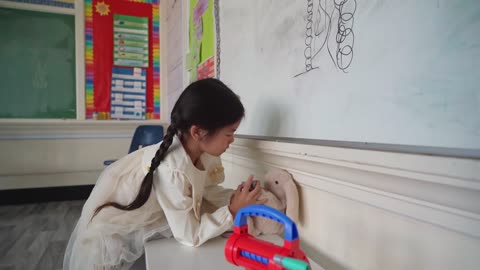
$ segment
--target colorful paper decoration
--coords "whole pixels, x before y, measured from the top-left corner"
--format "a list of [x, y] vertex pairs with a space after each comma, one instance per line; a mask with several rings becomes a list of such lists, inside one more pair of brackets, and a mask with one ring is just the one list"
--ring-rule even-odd
[[197, 76], [199, 80], [201, 79], [214, 77], [215, 75], [215, 61], [213, 56], [212, 56], [198, 66], [197, 71]]
[[145, 119], [146, 83], [146, 70], [139, 68], [131, 68], [115, 67], [112, 69], [111, 108], [111, 119], [141, 120]]
[[106, 16], [110, 14], [110, 6], [104, 2], [97, 2], [96, 6], [95, 7], [95, 11], [102, 16]]

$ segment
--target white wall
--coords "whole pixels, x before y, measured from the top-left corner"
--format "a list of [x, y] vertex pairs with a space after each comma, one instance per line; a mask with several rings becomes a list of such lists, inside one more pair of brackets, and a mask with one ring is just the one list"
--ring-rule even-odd
[[[145, 122], [133, 121], [82, 121], [78, 120], [62, 121], [38, 121], [33, 120], [21, 121], [12, 120], [0, 122], [0, 183], [0, 190], [26, 188], [78, 185], [87, 185], [95, 183], [99, 174], [104, 169], [103, 160], [120, 158], [127, 154], [134, 130], [139, 124], [145, 124]], [[148, 121], [148, 123], [160, 124], [160, 121]]]
[[390, 269], [480, 269], [480, 169], [480, 161], [362, 150], [237, 139], [223, 158], [226, 170], [227, 186], [233, 187], [253, 173], [260, 179], [268, 168], [277, 167], [286, 169], [293, 174], [298, 183], [301, 197], [301, 221], [299, 225], [301, 240], [305, 249], [314, 260], [328, 270], [358, 269], [379, 270]]
[[165, 57], [163, 57], [164, 61], [162, 61], [166, 75], [163, 79], [166, 83], [168, 90], [162, 102], [162, 106], [166, 108], [165, 119], [170, 119], [170, 113], [176, 101], [188, 82], [188, 75], [186, 71], [186, 56], [188, 49], [188, 7], [189, 1], [166, 0], [161, 2], [161, 10], [164, 12], [161, 20], [164, 28], [162, 29], [166, 36], [164, 41], [163, 39]]

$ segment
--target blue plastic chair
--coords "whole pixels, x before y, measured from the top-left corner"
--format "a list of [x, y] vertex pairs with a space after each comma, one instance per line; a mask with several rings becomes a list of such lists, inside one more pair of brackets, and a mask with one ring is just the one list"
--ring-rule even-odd
[[[139, 125], [136, 129], [132, 139], [128, 153], [131, 153], [141, 148], [146, 146], [151, 145], [158, 143], [163, 140], [164, 130], [162, 126], [152, 125]], [[104, 161], [104, 165], [108, 166], [117, 160], [114, 160], [108, 160]]]

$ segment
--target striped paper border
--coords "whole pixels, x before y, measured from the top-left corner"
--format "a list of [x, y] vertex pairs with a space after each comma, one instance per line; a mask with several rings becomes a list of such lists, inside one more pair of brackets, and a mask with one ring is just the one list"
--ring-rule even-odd
[[85, 0], [85, 65], [86, 63], [85, 74], [85, 87], [86, 109], [86, 119], [93, 119], [94, 109], [94, 89], [93, 85], [94, 81], [93, 62], [93, 25], [92, 0]]
[[[154, 103], [153, 101], [154, 108], [153, 115], [147, 115], [147, 119], [160, 119], [160, 56], [159, 31], [160, 23], [159, 16], [160, 12], [159, 7], [155, 2], [152, 8], [153, 36], [153, 93]], [[157, 2], [158, 0], [154, 1]]]

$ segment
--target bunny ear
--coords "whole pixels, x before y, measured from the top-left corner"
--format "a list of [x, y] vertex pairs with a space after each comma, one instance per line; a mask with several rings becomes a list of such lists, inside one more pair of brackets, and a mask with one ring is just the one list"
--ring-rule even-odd
[[286, 215], [290, 218], [296, 223], [300, 222], [299, 221], [299, 197], [298, 190], [294, 181], [293, 178], [285, 185], [286, 203]]

